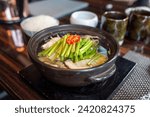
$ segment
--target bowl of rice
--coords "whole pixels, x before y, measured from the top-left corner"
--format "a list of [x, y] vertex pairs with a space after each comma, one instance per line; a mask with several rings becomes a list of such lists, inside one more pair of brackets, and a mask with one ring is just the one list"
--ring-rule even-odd
[[26, 35], [30, 37], [31, 37], [36, 33], [46, 28], [59, 25], [59, 20], [56, 19], [56, 18], [46, 15], [37, 15], [39, 16], [35, 16], [27, 18], [20, 23], [21, 27]]

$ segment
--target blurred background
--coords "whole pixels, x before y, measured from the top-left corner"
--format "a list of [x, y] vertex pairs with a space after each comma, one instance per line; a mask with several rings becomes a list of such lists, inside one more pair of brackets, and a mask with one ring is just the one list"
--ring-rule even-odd
[[[88, 4], [83, 4], [85, 5], [80, 7], [83, 8], [88, 6], [86, 5], [88, 5], [91, 7], [87, 10], [90, 10], [94, 12], [96, 11], [100, 11], [99, 12], [98, 16], [100, 20], [101, 14], [104, 12], [102, 11], [112, 10], [116, 10], [117, 7], [117, 10], [124, 11], [127, 7], [140, 6], [146, 6], [150, 7], [150, 0], [73, 0], [76, 1], [80, 1], [88, 3]], [[39, 8], [37, 9], [35, 9], [37, 4], [33, 4], [40, 1], [47, 1], [45, 0], [28, 0], [29, 4], [29, 11], [36, 15], [36, 10], [40, 15], [40, 11], [43, 12], [45, 11], [42, 11], [42, 8], [46, 6], [37, 7]], [[10, 96], [7, 92], [8, 91], [4, 91], [0, 86], [0, 100], [5, 99], [14, 99], [14, 98]], [[53, 3], [58, 3], [58, 5], [63, 5], [59, 3], [63, 0], [48, 0], [50, 3], [52, 7], [53, 5]], [[63, 15], [66, 13], [60, 14], [62, 15], [58, 15], [54, 12], [54, 11], [51, 12], [55, 15], [56, 15], [58, 16], [54, 16], [58, 18], [59, 18]], [[95, 6], [99, 6], [99, 9], [95, 8]], [[68, 8], [64, 7], [64, 10], [65, 8], [67, 12], [68, 10]], [[0, 0], [0, 2], [3, 1], [8, 1], [6, 0]], [[52, 9], [53, 8], [49, 7], [50, 10], [52, 10]], [[70, 1], [72, 0], [67, 0]], [[32, 7], [34, 6], [35, 8]], [[65, 2], [64, 4], [66, 4]], [[0, 8], [1, 10], [1, 6]], [[91, 8], [93, 9], [90, 9]]]

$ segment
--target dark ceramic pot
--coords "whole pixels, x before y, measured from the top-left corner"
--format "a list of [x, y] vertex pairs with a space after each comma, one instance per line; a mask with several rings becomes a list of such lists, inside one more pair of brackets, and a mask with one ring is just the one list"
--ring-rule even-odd
[[[103, 81], [109, 78], [113, 75], [116, 69], [115, 62], [118, 55], [119, 46], [118, 45], [115, 39], [107, 33], [105, 32], [100, 32], [98, 29], [86, 26], [76, 25], [59, 25], [61, 26], [57, 26], [45, 29], [37, 33], [29, 40], [27, 48], [28, 52], [30, 57], [33, 62], [42, 73], [47, 79], [53, 82], [64, 86], [75, 87], [81, 86], [85, 86], [92, 83], [99, 82]], [[38, 58], [37, 54], [42, 44], [48, 39], [52, 36], [56, 36], [57, 34], [62, 35], [66, 34], [67, 33], [83, 35], [89, 35], [98, 36], [100, 39], [100, 44], [104, 47], [109, 51], [109, 55], [108, 53], [109, 58], [107, 62], [104, 64], [94, 67], [86, 69], [73, 70], [69, 69], [57, 68], [46, 64], [38, 60]]]

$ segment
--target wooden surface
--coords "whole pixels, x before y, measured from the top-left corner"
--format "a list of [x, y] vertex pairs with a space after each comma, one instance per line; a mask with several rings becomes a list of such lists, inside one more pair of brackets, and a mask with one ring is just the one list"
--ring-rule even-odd
[[[43, 97], [41, 96], [35, 91], [30, 87], [20, 80], [20, 78], [18, 74], [18, 70], [19, 71], [25, 67], [30, 66], [28, 65], [32, 64], [28, 56], [26, 48], [27, 43], [29, 38], [26, 38], [26, 37], [22, 32], [20, 27], [19, 24], [9, 25], [4, 25], [0, 24], [0, 87], [2, 87], [15, 99], [43, 99]], [[149, 40], [138, 42], [134, 41], [130, 39], [126, 38], [124, 44], [120, 48], [120, 52], [122, 56], [130, 50], [133, 50], [138, 52], [142, 54], [143, 56], [147, 56], [150, 57], [150, 44]], [[113, 2], [109, 0], [104, 1], [96, 0], [82, 0], [89, 2], [90, 6], [86, 9], [94, 12], [98, 15], [99, 19], [104, 11], [106, 11], [105, 6], [109, 3], [113, 4], [113, 10], [118, 10], [123, 12], [126, 7], [127, 7], [127, 3], [119, 2], [121, 3], [115, 2]], [[68, 24], [69, 22], [69, 17], [71, 16], [66, 16], [60, 19], [61, 24]]]

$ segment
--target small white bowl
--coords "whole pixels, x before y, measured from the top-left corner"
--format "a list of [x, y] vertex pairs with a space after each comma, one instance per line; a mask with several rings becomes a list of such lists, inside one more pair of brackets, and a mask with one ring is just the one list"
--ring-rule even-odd
[[32, 16], [34, 17], [27, 18], [20, 23], [21, 27], [27, 36], [28, 35], [30, 37], [31, 37], [36, 33], [41, 30], [46, 28], [59, 25], [59, 21], [53, 17], [46, 15], [39, 15], [37, 16]]
[[95, 13], [88, 11], [79, 11], [72, 13], [70, 19], [70, 23], [73, 24], [86, 25], [87, 26], [96, 27], [98, 23], [98, 17]]

